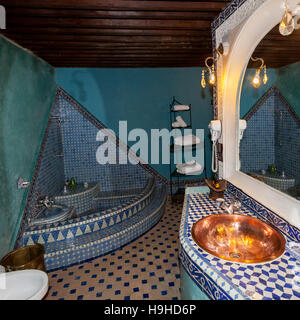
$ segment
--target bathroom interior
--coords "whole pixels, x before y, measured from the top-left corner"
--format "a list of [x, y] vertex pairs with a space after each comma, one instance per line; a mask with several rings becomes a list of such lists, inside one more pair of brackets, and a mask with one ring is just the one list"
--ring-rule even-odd
[[[129, 0], [99, 1], [5, 0], [0, 5], [0, 178], [0, 300], [300, 300], [300, 0], [168, 1], [133, 1]], [[152, 135], [159, 130], [163, 133], [176, 131], [176, 135], [158, 136], [159, 148], [155, 150]], [[146, 136], [146, 147], [141, 143]], [[180, 164], [177, 157], [185, 159]]]

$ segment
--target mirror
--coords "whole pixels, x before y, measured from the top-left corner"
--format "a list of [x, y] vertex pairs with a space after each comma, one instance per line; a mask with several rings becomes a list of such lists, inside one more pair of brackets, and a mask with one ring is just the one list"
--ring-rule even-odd
[[300, 70], [300, 29], [296, 30], [289, 36], [282, 36], [279, 32], [279, 25], [277, 25], [264, 37], [254, 51], [249, 61], [245, 74], [242, 86], [240, 104], [240, 119], [247, 120], [247, 127], [240, 142], [240, 171], [247, 174], [268, 185], [300, 201]]

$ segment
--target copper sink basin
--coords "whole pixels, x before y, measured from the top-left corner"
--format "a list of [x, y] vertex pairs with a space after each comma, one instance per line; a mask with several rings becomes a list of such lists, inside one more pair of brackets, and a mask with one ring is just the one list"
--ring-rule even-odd
[[243, 263], [261, 263], [271, 261], [281, 256], [285, 250], [286, 241], [283, 235], [268, 224], [258, 219], [249, 216], [237, 214], [214, 214], [199, 220], [192, 226], [192, 236], [195, 242], [205, 251], [213, 255], [226, 260]]

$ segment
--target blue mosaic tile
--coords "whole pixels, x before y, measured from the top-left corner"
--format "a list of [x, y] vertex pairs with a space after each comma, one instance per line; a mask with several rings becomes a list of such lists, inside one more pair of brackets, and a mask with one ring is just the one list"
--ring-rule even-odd
[[[298, 164], [300, 163], [300, 120], [291, 106], [290, 106], [277, 88], [272, 86], [265, 94], [250, 110], [244, 117], [247, 121], [247, 129], [244, 134], [240, 147], [241, 167], [242, 172], [256, 174], [268, 184], [277, 189], [284, 191], [300, 183], [300, 168]], [[269, 166], [275, 164], [279, 174], [278, 177], [269, 176], [260, 174], [261, 170], [267, 171]], [[279, 176], [283, 172], [286, 176], [285, 180]], [[260, 152], [253, 153], [253, 149]]]

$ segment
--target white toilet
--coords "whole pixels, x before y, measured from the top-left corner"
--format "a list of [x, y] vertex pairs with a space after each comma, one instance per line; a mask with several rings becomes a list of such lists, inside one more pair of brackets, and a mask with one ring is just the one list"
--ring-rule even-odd
[[48, 275], [44, 272], [39, 270], [32, 269], [26, 270], [9, 272], [5, 273], [0, 271], [0, 300], [41, 300], [46, 294], [48, 290]]

